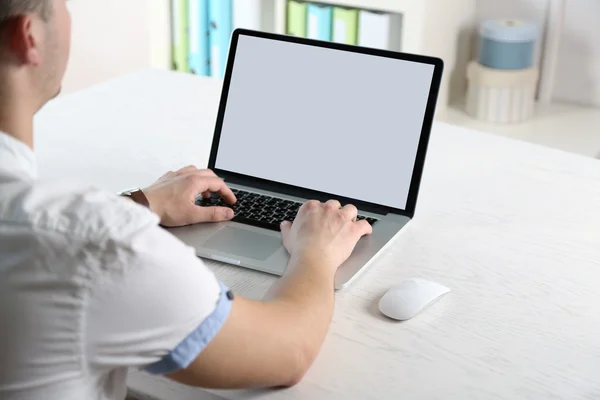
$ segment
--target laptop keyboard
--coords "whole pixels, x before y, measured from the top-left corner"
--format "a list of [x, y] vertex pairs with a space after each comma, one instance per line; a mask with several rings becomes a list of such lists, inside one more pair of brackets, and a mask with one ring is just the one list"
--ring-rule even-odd
[[[234, 212], [234, 216], [233, 221], [276, 231], [280, 231], [280, 223], [286, 220], [293, 222], [302, 203], [259, 194], [236, 189], [232, 189], [238, 201], [233, 205], [227, 204], [222, 198], [215, 196], [208, 199], [200, 198], [195, 202], [199, 206], [220, 206], [232, 208]], [[379, 220], [359, 215], [356, 220], [367, 220], [372, 226]]]

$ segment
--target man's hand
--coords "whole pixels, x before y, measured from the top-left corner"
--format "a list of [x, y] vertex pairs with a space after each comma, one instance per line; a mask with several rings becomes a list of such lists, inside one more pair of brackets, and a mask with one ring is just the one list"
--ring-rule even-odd
[[210, 197], [210, 193], [217, 193], [230, 204], [234, 204], [238, 200], [222, 179], [218, 178], [215, 173], [209, 170], [200, 170], [193, 166], [189, 166], [174, 172], [169, 172], [164, 175], [155, 183], [143, 191], [149, 201], [152, 211], [160, 217], [162, 225], [168, 227], [176, 227], [205, 222], [218, 222], [230, 220], [234, 215], [231, 209], [224, 207], [200, 207], [194, 204], [198, 196]]
[[363, 235], [372, 234], [372, 226], [366, 221], [355, 222], [358, 212], [356, 206], [348, 205], [342, 208], [340, 202], [335, 200], [331, 200], [324, 204], [317, 201], [310, 201], [302, 206], [294, 223], [284, 222], [281, 226], [284, 244], [292, 257], [303, 264], [316, 265], [323, 267], [333, 268], [333, 273], [344, 262], [348, 259], [357, 243]]

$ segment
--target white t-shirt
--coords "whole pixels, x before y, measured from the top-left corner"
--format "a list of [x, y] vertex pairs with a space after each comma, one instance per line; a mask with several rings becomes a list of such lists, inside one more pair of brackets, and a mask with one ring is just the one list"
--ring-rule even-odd
[[141, 367], [151, 373], [162, 374], [187, 367], [215, 336], [230, 313], [232, 295], [196, 256], [195, 252], [159, 226], [158, 218], [147, 209], [117, 195], [98, 190], [36, 179], [36, 167], [34, 153], [23, 143], [0, 132], [0, 398], [4, 400], [38, 399], [51, 400], [123, 400], [126, 394], [127, 367]]

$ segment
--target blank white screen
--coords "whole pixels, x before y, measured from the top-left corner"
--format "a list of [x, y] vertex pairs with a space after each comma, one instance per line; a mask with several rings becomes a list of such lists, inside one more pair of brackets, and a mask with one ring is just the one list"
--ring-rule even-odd
[[432, 65], [240, 35], [238, 43], [215, 167], [220, 169], [405, 210], [434, 70]]

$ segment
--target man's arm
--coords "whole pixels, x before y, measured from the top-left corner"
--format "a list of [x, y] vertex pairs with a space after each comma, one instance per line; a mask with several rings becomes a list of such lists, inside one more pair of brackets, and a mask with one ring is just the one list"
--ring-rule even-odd
[[239, 298], [234, 301], [230, 316], [219, 333], [200, 355], [186, 369], [167, 375], [173, 379], [189, 385], [216, 388], [240, 388], [274, 386], [292, 386], [300, 381], [316, 357], [323, 341], [331, 320], [334, 302], [334, 278], [336, 270], [349, 256], [360, 237], [371, 232], [371, 227], [365, 222], [355, 223], [357, 211], [352, 205], [341, 209], [339, 201], [331, 201], [324, 205], [317, 202], [310, 202], [303, 206], [293, 227], [288, 224], [283, 226], [284, 242], [292, 255], [288, 269], [275, 288], [272, 301], [266, 302], [254, 302]]
[[285, 276], [280, 280], [278, 293], [271, 302], [259, 302], [247, 300], [238, 296], [234, 300], [230, 315], [219, 333], [189, 367], [169, 375], [170, 378], [187, 385], [216, 388], [240, 388], [274, 386], [291, 386], [300, 381], [317, 355], [331, 319], [334, 299], [334, 287], [333, 276], [326, 268], [322, 268], [318, 265], [307, 265], [300, 261], [292, 261]]
[[[371, 233], [371, 226], [365, 221], [356, 222], [357, 210], [354, 206], [341, 207], [339, 201], [330, 201], [324, 204], [312, 200], [302, 206], [293, 225], [288, 222], [282, 225], [283, 242], [291, 255], [291, 261], [285, 274], [271, 290], [271, 300], [262, 302], [250, 301], [237, 296], [231, 305], [231, 311], [222, 293], [214, 313], [176, 346], [168, 348], [169, 354], [147, 368], [151, 372], [160, 373], [187, 385], [218, 388], [238, 388], [293, 385], [299, 381], [317, 356], [331, 320], [334, 301], [334, 277], [338, 268], [350, 255], [359, 239], [364, 235]], [[196, 207], [193, 202], [198, 195], [208, 196], [211, 192], [218, 193], [232, 204], [236, 201], [232, 191], [212, 171], [199, 170], [192, 166], [168, 173], [155, 184], [144, 190], [154, 211], [158, 214], [163, 225], [176, 226], [193, 223], [231, 219], [230, 209]], [[175, 278], [172, 272], [167, 278], [173, 287], [180, 287], [179, 295], [164, 294], [162, 298], [151, 297], [146, 303], [163, 304], [172, 315], [174, 332], [181, 332], [182, 321], [196, 318], [176, 316], [182, 311], [193, 311], [196, 304], [189, 304], [189, 310], [181, 310], [183, 296], [187, 293], [193, 298], [198, 289], [193, 281], [194, 271], [192, 260], [183, 259], [179, 262], [182, 267], [180, 278]], [[167, 267], [176, 261], [172, 257], [164, 262], [153, 257], [153, 262]], [[165, 342], [160, 333], [154, 339], [155, 343]], [[178, 245], [172, 243], [171, 255]], [[149, 250], [159, 246], [148, 245]], [[168, 313], [162, 319], [169, 320]]]

